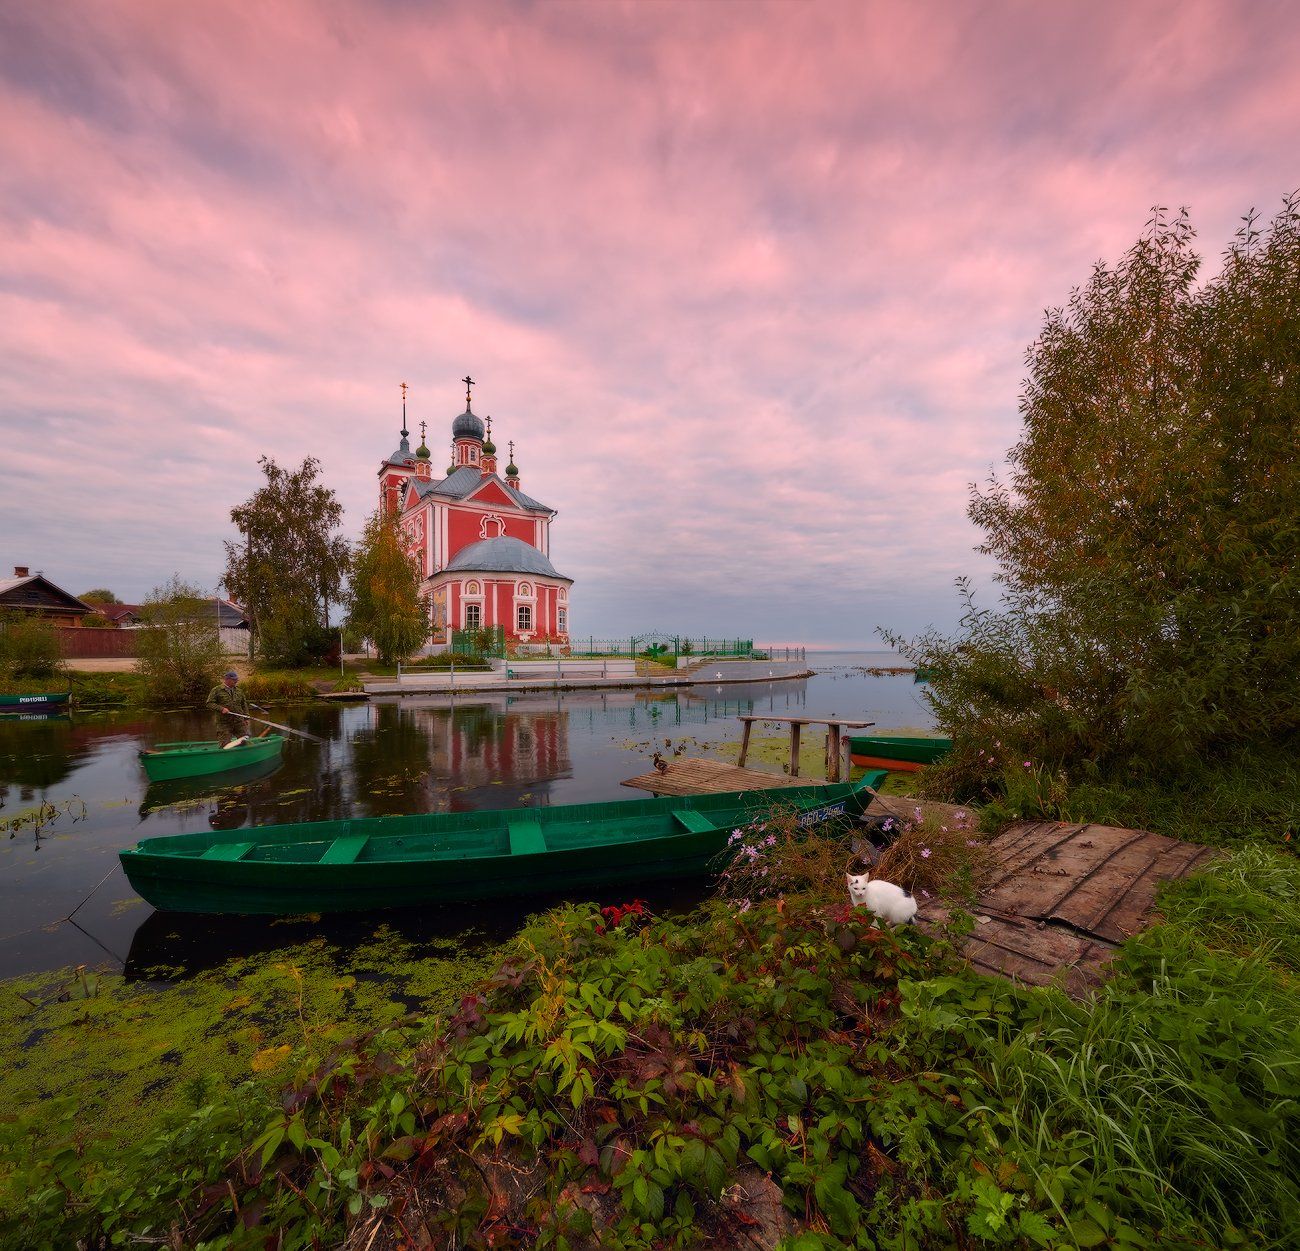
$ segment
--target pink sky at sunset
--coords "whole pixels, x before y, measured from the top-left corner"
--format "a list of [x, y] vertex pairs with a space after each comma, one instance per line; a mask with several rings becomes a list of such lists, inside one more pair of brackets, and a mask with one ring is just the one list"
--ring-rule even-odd
[[956, 617], [955, 576], [990, 580], [965, 513], [968, 483], [985, 477], [1016, 439], [1023, 356], [1045, 309], [1134, 241], [1154, 204], [1189, 205], [1209, 267], [1252, 205], [1268, 217], [1300, 180], [1300, 7], [1290, 3], [713, 3], [319, 4], [279, 0], [269, 5], [125, 3], [6, 4], [0, 14], [0, 569], [28, 563], [74, 593], [102, 584], [133, 601], [175, 572], [210, 589], [221, 575], [230, 508], [257, 487], [261, 453], [288, 465], [315, 454], [344, 505], [350, 538], [376, 503], [376, 468], [398, 438], [401, 380], [441, 466], [467, 371], [500, 445], [515, 439], [524, 490], [557, 509], [551, 558], [574, 581], [572, 629], [601, 636], [652, 628], [873, 647], [878, 623], [909, 630]]

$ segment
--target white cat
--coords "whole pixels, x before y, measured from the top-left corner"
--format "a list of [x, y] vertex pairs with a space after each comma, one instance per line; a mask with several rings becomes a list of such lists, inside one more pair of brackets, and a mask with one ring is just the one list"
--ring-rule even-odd
[[916, 900], [907, 890], [893, 883], [881, 879], [872, 880], [866, 875], [846, 874], [850, 900], [856, 906], [864, 906], [878, 917], [893, 926], [913, 921], [918, 911]]

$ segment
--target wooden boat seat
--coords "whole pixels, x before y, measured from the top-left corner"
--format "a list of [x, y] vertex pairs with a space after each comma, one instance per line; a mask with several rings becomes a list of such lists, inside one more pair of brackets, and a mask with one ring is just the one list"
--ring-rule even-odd
[[673, 811], [672, 815], [677, 822], [690, 832], [700, 833], [709, 832], [715, 828], [713, 823], [704, 815], [694, 810], [682, 809]]
[[242, 860], [256, 845], [251, 842], [243, 842], [239, 843], [221, 843], [208, 848], [201, 857], [206, 860], [237, 861]]
[[318, 864], [346, 865], [354, 863], [370, 839], [369, 834], [344, 836], [335, 839], [325, 851]]
[[536, 821], [509, 822], [508, 827], [511, 855], [523, 855], [544, 853], [549, 850], [540, 824]]

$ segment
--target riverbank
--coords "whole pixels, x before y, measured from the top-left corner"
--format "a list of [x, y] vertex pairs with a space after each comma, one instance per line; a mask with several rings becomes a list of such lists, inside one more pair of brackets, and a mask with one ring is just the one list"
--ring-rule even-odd
[[[295, 1244], [642, 1247], [1288, 1246], [1299, 1212], [1294, 1189], [1300, 1112], [1285, 1091], [1295, 1089], [1300, 871], [1294, 858], [1257, 845], [1235, 849], [1208, 876], [1180, 884], [1163, 895], [1164, 923], [1126, 943], [1112, 979], [1093, 999], [1070, 1001], [1058, 991], [1022, 991], [963, 971], [944, 942], [868, 925], [844, 905], [838, 853], [807, 839], [794, 859], [761, 850], [785, 885], [781, 899], [723, 897], [688, 915], [651, 919], [575, 905], [541, 917], [502, 950], [497, 970], [461, 999], [450, 982], [435, 986], [420, 1012], [342, 1044], [320, 966], [221, 972], [201, 997], [250, 994], [280, 1023], [244, 1046], [239, 1069], [202, 1081], [209, 1059], [171, 1061], [183, 1073], [165, 1109], [144, 1091], [126, 1136], [113, 1121], [79, 1114], [76, 1099], [54, 1100], [5, 1125], [0, 1159], [0, 1211], [29, 1246], [66, 1244], [116, 1232], [244, 1247], [266, 1228]], [[96, 1014], [92, 994], [68, 999], [68, 1037], [99, 1037], [100, 1019], [139, 1010], [133, 999]], [[166, 1044], [165, 1030], [145, 1029], [139, 1055]], [[293, 974], [312, 967], [309, 995]]]

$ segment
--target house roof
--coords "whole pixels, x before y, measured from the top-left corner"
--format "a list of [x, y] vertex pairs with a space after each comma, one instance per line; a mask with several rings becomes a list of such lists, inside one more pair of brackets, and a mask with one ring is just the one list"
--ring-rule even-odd
[[145, 610], [144, 605], [120, 603], [94, 604], [95, 611], [112, 621], [116, 621], [128, 615], [132, 615], [138, 618], [143, 616]]
[[477, 466], [467, 465], [458, 467], [455, 471], [440, 481], [411, 479], [411, 483], [420, 498], [435, 495], [460, 499], [466, 497], [487, 480], [494, 481], [522, 508], [553, 513], [552, 509], [509, 485], [496, 474], [483, 475]]
[[0, 578], [0, 607], [43, 609], [80, 614], [90, 614], [93, 610], [91, 606], [71, 595], [39, 573], [31, 575]]
[[556, 571], [546, 555], [537, 548], [519, 539], [508, 536], [500, 536], [471, 544], [457, 552], [447, 564], [444, 572], [466, 571], [523, 573], [572, 581]]

